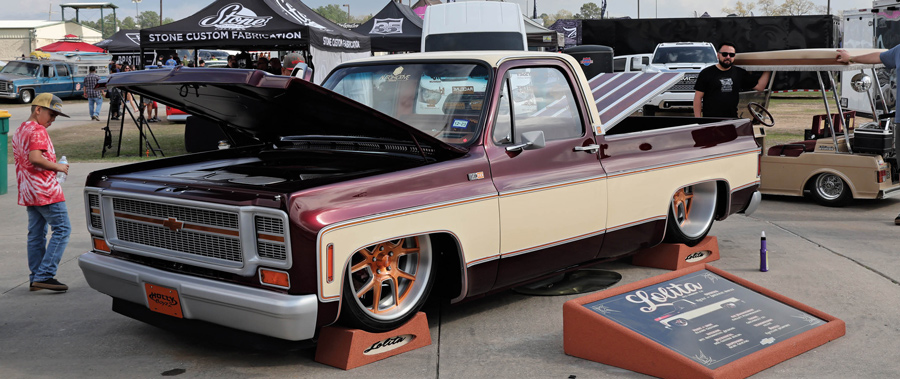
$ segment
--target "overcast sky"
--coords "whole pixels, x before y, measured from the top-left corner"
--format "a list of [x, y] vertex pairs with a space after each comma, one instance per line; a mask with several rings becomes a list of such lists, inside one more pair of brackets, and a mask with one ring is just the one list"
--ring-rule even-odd
[[[640, 18], [669, 17], [693, 17], [695, 11], [698, 15], [707, 12], [712, 16], [725, 16], [720, 10], [724, 7], [733, 7], [737, 0], [640, 0]], [[99, 2], [103, 0], [82, 1], [76, 0], [25, 0], [28, 6], [22, 6], [23, 0], [0, 0], [0, 20], [39, 20], [60, 19], [60, 3]], [[136, 6], [141, 12], [149, 10], [159, 12], [161, 2], [163, 15], [177, 20], [189, 16], [213, 2], [213, 0], [143, 0]], [[553, 14], [562, 9], [577, 13], [582, 5], [590, 1], [581, 0], [507, 0], [518, 3], [526, 14], [531, 15], [534, 3], [536, 1], [538, 14], [544, 13]], [[373, 14], [380, 10], [390, 0], [306, 0], [302, 2], [313, 8], [330, 4], [349, 4], [351, 14], [355, 16]], [[638, 0], [608, 0], [607, 12], [614, 17], [630, 16], [635, 19], [638, 15]], [[842, 10], [872, 7], [872, 0], [831, 0], [834, 15]], [[135, 17], [136, 5], [130, 0], [104, 0], [120, 7], [116, 12], [120, 19], [129, 16]], [[80, 13], [82, 19], [93, 20], [99, 19], [100, 10], [86, 10]], [[825, 6], [829, 0], [812, 0], [816, 5]], [[74, 11], [67, 8], [66, 18], [74, 17]], [[416, 2], [416, 0], [402, 0], [407, 4]], [[603, 0], [592, 1], [599, 6]]]

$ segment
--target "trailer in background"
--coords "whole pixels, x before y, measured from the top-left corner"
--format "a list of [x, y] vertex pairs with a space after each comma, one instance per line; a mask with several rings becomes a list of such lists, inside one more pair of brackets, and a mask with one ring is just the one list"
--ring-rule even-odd
[[[900, 1], [892, 0], [875, 0], [872, 8], [848, 10], [843, 11], [842, 27], [844, 48], [880, 48], [889, 49], [900, 43]], [[888, 110], [896, 108], [896, 77], [895, 70], [883, 68], [878, 70], [875, 78], [883, 91], [874, 86], [871, 90], [876, 110], [880, 114], [885, 112], [885, 104]], [[842, 88], [849, 89], [841, 91], [841, 104], [848, 109], [871, 117], [872, 107], [866, 94], [849, 90], [852, 76], [848, 74], [841, 77]], [[884, 93], [885, 98], [883, 103], [879, 93]]]

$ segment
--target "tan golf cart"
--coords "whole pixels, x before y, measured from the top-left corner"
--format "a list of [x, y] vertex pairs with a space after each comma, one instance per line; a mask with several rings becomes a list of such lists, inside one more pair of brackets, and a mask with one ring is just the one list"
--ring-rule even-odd
[[[842, 206], [852, 199], [881, 199], [900, 193], [900, 181], [897, 156], [895, 150], [896, 131], [893, 121], [893, 112], [879, 115], [873, 99], [869, 98], [875, 121], [856, 126], [855, 111], [844, 111], [836, 91], [825, 92], [825, 80], [829, 80], [830, 88], [835, 88], [834, 74], [853, 75], [852, 90], [867, 92], [875, 80], [876, 88], [881, 88], [874, 70], [883, 65], [859, 64], [841, 64], [836, 61], [837, 52], [833, 49], [802, 49], [766, 52], [744, 53], [736, 55], [735, 64], [749, 71], [773, 71], [768, 89], [776, 77], [775, 72], [792, 71], [817, 72], [823, 103], [822, 113], [813, 117], [803, 140], [763, 148], [760, 169], [760, 191], [764, 194], [799, 196], [808, 195], [820, 204], [828, 206]], [[763, 104], [751, 103], [746, 107], [755, 120], [767, 126], [776, 124], [767, 109], [769, 97], [767, 93]], [[848, 49], [853, 57], [883, 49]], [[832, 93], [838, 113], [830, 113], [828, 93]], [[758, 135], [765, 135], [761, 129]]]

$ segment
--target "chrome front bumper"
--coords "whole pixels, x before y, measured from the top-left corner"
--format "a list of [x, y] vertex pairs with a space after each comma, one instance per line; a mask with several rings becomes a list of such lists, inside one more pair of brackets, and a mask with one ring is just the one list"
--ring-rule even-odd
[[148, 306], [144, 283], [148, 283], [178, 290], [184, 318], [199, 320], [253, 333], [294, 341], [311, 339], [315, 336], [318, 304], [315, 295], [288, 295], [160, 270], [89, 251], [78, 258], [79, 265], [89, 285], [96, 290], [112, 297]]

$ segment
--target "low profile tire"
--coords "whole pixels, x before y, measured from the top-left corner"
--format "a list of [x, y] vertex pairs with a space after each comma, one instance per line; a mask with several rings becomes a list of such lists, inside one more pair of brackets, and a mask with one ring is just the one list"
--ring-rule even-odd
[[20, 97], [19, 99], [20, 103], [24, 104], [28, 104], [31, 103], [34, 97], [34, 93], [33, 90], [27, 89], [21, 91]]
[[415, 236], [378, 243], [359, 250], [352, 255], [344, 280], [341, 318], [343, 323], [372, 332], [382, 332], [395, 329], [411, 319], [425, 302], [431, 290], [435, 274], [434, 257], [429, 236]]
[[846, 205], [852, 198], [851, 190], [845, 181], [840, 177], [832, 173], [824, 173], [816, 176], [812, 181], [810, 187], [810, 194], [815, 201], [821, 205], [833, 207], [840, 207]]
[[712, 226], [715, 216], [717, 197], [717, 184], [713, 182], [707, 182], [681, 188], [674, 194], [670, 205], [665, 237], [665, 242], [672, 243], [680, 243], [690, 246], [695, 246], [705, 238]]

